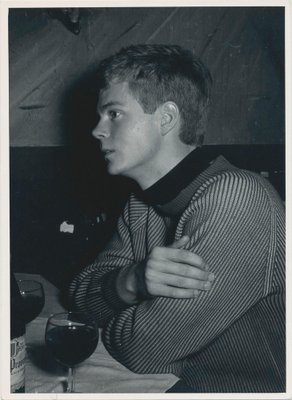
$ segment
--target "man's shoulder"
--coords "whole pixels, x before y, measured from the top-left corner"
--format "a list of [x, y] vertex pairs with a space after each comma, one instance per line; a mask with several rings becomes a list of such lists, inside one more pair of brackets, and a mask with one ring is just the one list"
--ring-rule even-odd
[[191, 202], [192, 203], [203, 196], [210, 196], [215, 203], [221, 201], [237, 198], [238, 200], [242, 197], [241, 201], [244, 199], [249, 201], [252, 199], [255, 201], [261, 201], [283, 203], [279, 195], [276, 190], [266, 178], [262, 177], [259, 173], [245, 169], [239, 168], [233, 165], [222, 156], [219, 156], [203, 173], [199, 179], [199, 183], [193, 196]]
[[204, 171], [203, 175], [202, 184], [209, 185], [216, 182], [228, 184], [232, 184], [233, 182], [244, 183], [248, 183], [252, 185], [259, 185], [265, 187], [270, 185], [267, 179], [263, 177], [257, 172], [237, 167], [231, 163], [223, 156], [219, 156], [212, 162], [208, 169]]

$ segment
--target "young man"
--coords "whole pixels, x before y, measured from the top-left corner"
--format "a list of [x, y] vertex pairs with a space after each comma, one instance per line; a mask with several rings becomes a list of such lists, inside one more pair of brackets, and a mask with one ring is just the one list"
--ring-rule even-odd
[[93, 264], [85, 268], [72, 282], [70, 292], [77, 308], [95, 314], [103, 327], [103, 340], [111, 355], [136, 373], [175, 373], [196, 392], [285, 392], [284, 241], [284, 211], [280, 198], [268, 182], [256, 174], [238, 169], [221, 156], [214, 160], [208, 160], [201, 146], [210, 94], [211, 79], [208, 71], [195, 56], [177, 46], [141, 45], [127, 48], [103, 61], [98, 68], [99, 96], [97, 109], [100, 119], [92, 134], [99, 140], [110, 173], [127, 176], [137, 181], [142, 192], [131, 195], [117, 226], [117, 231], [108, 245]]

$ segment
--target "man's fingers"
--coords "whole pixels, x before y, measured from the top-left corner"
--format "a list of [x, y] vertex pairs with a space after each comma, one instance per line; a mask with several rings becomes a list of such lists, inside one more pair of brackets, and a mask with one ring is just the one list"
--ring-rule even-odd
[[186, 289], [196, 289], [202, 291], [208, 291], [211, 287], [211, 281], [207, 280], [203, 280], [188, 278], [183, 276], [179, 276], [171, 274], [167, 274], [163, 273], [155, 272], [155, 274], [153, 273], [152, 279], [151, 279], [150, 275], [148, 279], [153, 281], [151, 282], [153, 286], [153, 282], [160, 284], [177, 288]]
[[150, 294], [154, 296], [158, 296], [174, 298], [180, 299], [197, 297], [199, 295], [199, 291], [195, 289], [184, 289], [167, 286], [160, 284], [157, 283], [152, 285]]
[[147, 278], [154, 280], [156, 279], [156, 273], [172, 275], [176, 278], [182, 277], [204, 281], [214, 281], [214, 274], [208, 272], [200, 268], [197, 268], [194, 266], [189, 265], [180, 263], [176, 263], [171, 261], [159, 260], [148, 260], [148, 268], [145, 272]]
[[183, 236], [181, 239], [175, 242], [169, 247], [155, 247], [151, 252], [147, 260], [144, 277], [146, 286], [149, 293], [154, 296], [163, 296], [173, 298], [191, 298], [195, 297], [202, 291], [208, 291], [211, 287], [215, 277], [213, 273], [209, 273], [209, 268], [206, 262], [198, 255], [188, 250], [181, 248], [191, 239], [187, 236]]
[[159, 260], [163, 260], [167, 261], [168, 260], [172, 262], [190, 265], [201, 269], [206, 271], [210, 270], [208, 264], [199, 255], [192, 252], [188, 250], [168, 247], [163, 247], [165, 248], [160, 248], [159, 253], [153, 253], [153, 258]]

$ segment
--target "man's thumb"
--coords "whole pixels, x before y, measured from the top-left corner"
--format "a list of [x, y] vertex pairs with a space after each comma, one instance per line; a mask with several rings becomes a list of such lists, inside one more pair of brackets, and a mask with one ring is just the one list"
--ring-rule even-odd
[[178, 249], [183, 247], [187, 244], [190, 239], [189, 236], [185, 235], [183, 236], [178, 240], [174, 242], [168, 247], [173, 248], [174, 248]]

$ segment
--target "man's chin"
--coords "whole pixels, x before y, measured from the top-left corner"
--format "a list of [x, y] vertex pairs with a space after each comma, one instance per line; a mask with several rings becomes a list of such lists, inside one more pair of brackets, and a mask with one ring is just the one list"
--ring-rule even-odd
[[115, 167], [110, 165], [108, 165], [107, 170], [108, 174], [112, 176], [121, 176], [130, 178], [135, 179], [131, 176], [130, 172], [128, 175], [128, 171], [124, 169]]
[[113, 167], [115, 166], [109, 163], [107, 166], [107, 170], [108, 174], [113, 175], [120, 175], [121, 173], [121, 171], [117, 168]]

